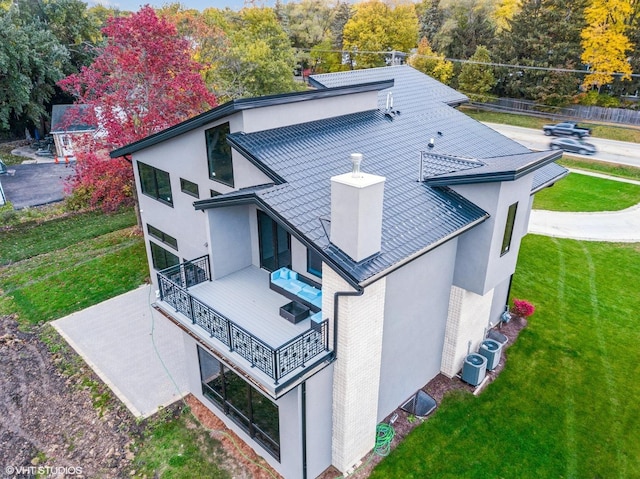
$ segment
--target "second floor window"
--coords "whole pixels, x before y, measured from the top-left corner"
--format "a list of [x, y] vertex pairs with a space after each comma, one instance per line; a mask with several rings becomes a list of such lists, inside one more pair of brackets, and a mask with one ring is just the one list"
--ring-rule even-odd
[[181, 191], [192, 196], [196, 198], [199, 198], [199, 188], [197, 184], [187, 180], [183, 178], [180, 178]]
[[513, 203], [515, 204], [510, 205], [508, 212], [505, 228], [501, 250], [501, 256], [506, 254], [510, 249], [512, 238], [515, 220], [517, 209], [517, 203]]
[[168, 205], [172, 206], [173, 204], [169, 173], [143, 163], [138, 163], [138, 168], [140, 179], [142, 193]]
[[205, 131], [207, 151], [209, 174], [210, 179], [214, 180], [233, 187], [234, 183], [231, 147], [225, 140], [230, 131], [229, 123], [225, 123]]

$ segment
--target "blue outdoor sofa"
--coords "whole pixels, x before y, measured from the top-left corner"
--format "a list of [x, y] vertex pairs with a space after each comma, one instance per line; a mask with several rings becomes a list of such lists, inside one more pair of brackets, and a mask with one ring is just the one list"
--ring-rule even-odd
[[320, 311], [322, 307], [322, 292], [318, 285], [314, 284], [309, 280], [300, 278], [298, 273], [287, 268], [281, 268], [271, 273], [270, 278], [270, 288], [279, 293], [294, 301], [300, 302], [309, 308], [312, 312], [316, 313]]

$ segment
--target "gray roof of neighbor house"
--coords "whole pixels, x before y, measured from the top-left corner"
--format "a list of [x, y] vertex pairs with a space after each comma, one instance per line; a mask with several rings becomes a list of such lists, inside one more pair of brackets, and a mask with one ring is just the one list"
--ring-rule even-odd
[[[355, 282], [363, 284], [476, 225], [488, 217], [487, 213], [446, 186], [466, 182], [510, 180], [543, 166], [560, 156], [555, 152], [535, 153], [450, 107], [467, 99], [463, 95], [407, 66], [400, 66], [313, 76], [311, 81], [316, 85], [343, 86], [359, 82], [394, 80], [393, 87], [379, 92], [379, 109], [248, 134], [234, 133], [227, 136], [231, 145], [261, 168], [274, 182], [270, 185], [264, 185], [195, 202], [196, 208], [203, 209], [241, 202], [253, 201], [265, 208], [300, 235], [302, 241], [317, 249], [332, 264]], [[329, 242], [330, 218], [330, 177], [350, 171], [349, 155], [354, 152], [363, 153], [362, 171], [386, 177], [381, 252], [361, 262], [355, 262]], [[388, 93], [393, 92], [393, 107], [387, 109]], [[440, 180], [437, 187], [428, 184], [430, 178]]]
[[83, 113], [89, 105], [71, 104], [62, 104], [60, 105], [53, 105], [52, 109], [51, 126], [50, 133], [54, 134], [57, 133], [83, 132], [96, 130], [96, 125], [91, 125], [84, 121], [83, 117]]

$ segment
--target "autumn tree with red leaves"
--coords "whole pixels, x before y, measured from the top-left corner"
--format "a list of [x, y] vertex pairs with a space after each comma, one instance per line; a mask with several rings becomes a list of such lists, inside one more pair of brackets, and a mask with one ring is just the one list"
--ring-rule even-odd
[[99, 126], [91, 147], [76, 152], [77, 162], [76, 173], [70, 184], [74, 194], [87, 200], [90, 206], [99, 206], [108, 211], [134, 203], [133, 173], [130, 163], [121, 159], [111, 160], [107, 154], [111, 150], [132, 143], [187, 119], [215, 106], [216, 98], [206, 87], [200, 73], [201, 65], [191, 59], [190, 43], [178, 34], [176, 27], [166, 19], [159, 18], [149, 5], [128, 17], [111, 17], [103, 31], [107, 43], [91, 65], [59, 82], [60, 87], [77, 98], [77, 103], [89, 105], [83, 112], [83, 122]]

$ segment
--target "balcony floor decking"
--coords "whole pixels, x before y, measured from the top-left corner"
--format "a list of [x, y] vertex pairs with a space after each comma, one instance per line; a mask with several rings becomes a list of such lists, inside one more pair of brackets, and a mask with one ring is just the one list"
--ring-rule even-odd
[[279, 311], [280, 307], [292, 301], [269, 288], [269, 272], [254, 266], [250, 266], [241, 270], [216, 280], [203, 282], [188, 289], [191, 294], [272, 347], [277, 348], [310, 328], [310, 319], [307, 318], [294, 325], [280, 316]]

